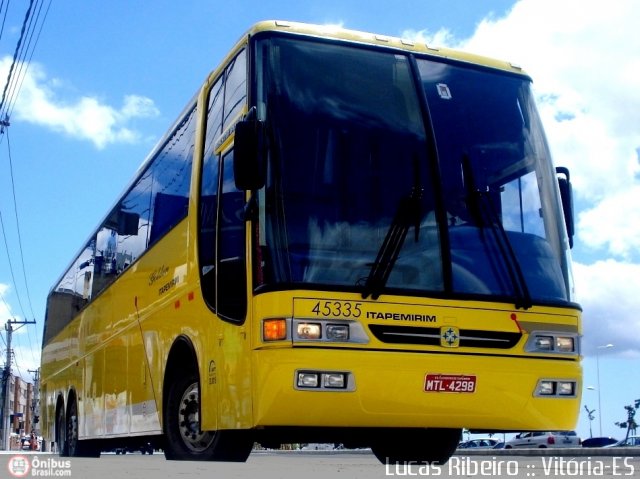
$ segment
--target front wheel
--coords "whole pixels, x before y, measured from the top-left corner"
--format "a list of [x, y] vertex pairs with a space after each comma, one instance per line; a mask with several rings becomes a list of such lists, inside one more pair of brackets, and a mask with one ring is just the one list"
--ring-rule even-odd
[[166, 437], [165, 458], [172, 460], [203, 460], [241, 462], [246, 461], [252, 449], [253, 441], [248, 431], [225, 430], [219, 431], [201, 431], [199, 417], [200, 415], [199, 380], [196, 373], [190, 373], [176, 379], [169, 389], [167, 403], [164, 411], [165, 433]]
[[409, 428], [405, 429], [393, 429], [382, 433], [371, 446], [372, 452], [382, 464], [405, 464], [411, 461], [417, 463], [432, 463], [445, 464], [454, 453], [461, 437], [461, 429], [419, 428]]

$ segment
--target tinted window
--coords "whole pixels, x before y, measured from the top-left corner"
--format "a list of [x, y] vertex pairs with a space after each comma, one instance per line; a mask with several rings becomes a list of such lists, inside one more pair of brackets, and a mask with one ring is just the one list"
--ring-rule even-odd
[[[246, 104], [246, 54], [243, 50], [234, 58], [211, 88], [209, 95], [205, 144], [200, 190], [199, 223], [199, 255], [201, 278], [201, 285], [204, 297], [209, 306], [230, 320], [243, 320], [246, 308], [244, 245], [244, 222], [242, 215], [244, 204], [244, 193], [236, 190], [233, 178], [233, 153], [226, 154], [223, 169], [220, 159], [220, 148], [227, 137], [222, 135], [238, 117]], [[222, 185], [220, 171], [224, 169]], [[219, 193], [222, 189], [221, 202]]]
[[48, 297], [44, 339], [45, 344], [64, 328], [89, 301], [94, 298], [145, 252], [147, 248], [159, 239], [187, 215], [197, 113], [194, 107], [181, 121], [149, 165], [140, 175], [122, 199], [109, 215]]
[[246, 52], [241, 51], [227, 69], [225, 84], [224, 118], [223, 127], [225, 130], [241, 111], [246, 99]]
[[166, 144], [150, 165], [149, 172], [153, 181], [152, 204], [152, 222], [148, 244], [152, 244], [185, 217], [187, 213], [196, 126], [196, 110], [194, 109], [182, 122], [170, 140]]
[[219, 233], [218, 290], [217, 301], [219, 314], [231, 320], [242, 321], [246, 313], [246, 282], [245, 249], [244, 193], [236, 189], [233, 172], [233, 150], [223, 158], [223, 176], [221, 204], [219, 215]]

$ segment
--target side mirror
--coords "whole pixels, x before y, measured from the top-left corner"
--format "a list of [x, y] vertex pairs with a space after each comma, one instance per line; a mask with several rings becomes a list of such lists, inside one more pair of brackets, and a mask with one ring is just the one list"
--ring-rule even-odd
[[235, 128], [234, 149], [234, 176], [236, 188], [243, 191], [260, 189], [265, 184], [266, 174], [266, 139], [264, 123], [254, 118], [248, 118], [237, 123]]
[[560, 193], [564, 216], [569, 242], [570, 248], [573, 248], [574, 225], [573, 197], [572, 192], [572, 186], [570, 180], [569, 170], [565, 167], [556, 167], [556, 174], [559, 175], [557, 179]]

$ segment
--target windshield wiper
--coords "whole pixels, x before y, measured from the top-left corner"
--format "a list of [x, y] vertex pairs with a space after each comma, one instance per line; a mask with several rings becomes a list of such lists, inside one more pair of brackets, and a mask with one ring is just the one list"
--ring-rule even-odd
[[462, 164], [464, 179], [467, 190], [467, 199], [469, 210], [476, 220], [479, 227], [488, 226], [498, 247], [505, 266], [516, 297], [515, 305], [516, 309], [528, 309], [532, 307], [532, 301], [522, 269], [511, 243], [497, 212], [488, 188], [484, 191], [480, 190], [476, 185], [473, 171], [469, 157], [464, 154]]
[[415, 242], [418, 242], [419, 238], [421, 215], [421, 202], [423, 190], [420, 183], [418, 158], [414, 157], [414, 185], [409, 195], [401, 198], [397, 210], [365, 282], [362, 298], [366, 298], [370, 295], [375, 300], [380, 296], [385, 286], [397, 260], [410, 226], [414, 226], [415, 236]]

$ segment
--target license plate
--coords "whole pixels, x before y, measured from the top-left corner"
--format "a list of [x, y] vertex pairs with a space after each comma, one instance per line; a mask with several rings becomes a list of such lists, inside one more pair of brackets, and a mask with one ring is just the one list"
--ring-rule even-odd
[[425, 378], [424, 391], [427, 392], [465, 393], [474, 393], [476, 388], [476, 375], [457, 375], [435, 374], [427, 374]]

